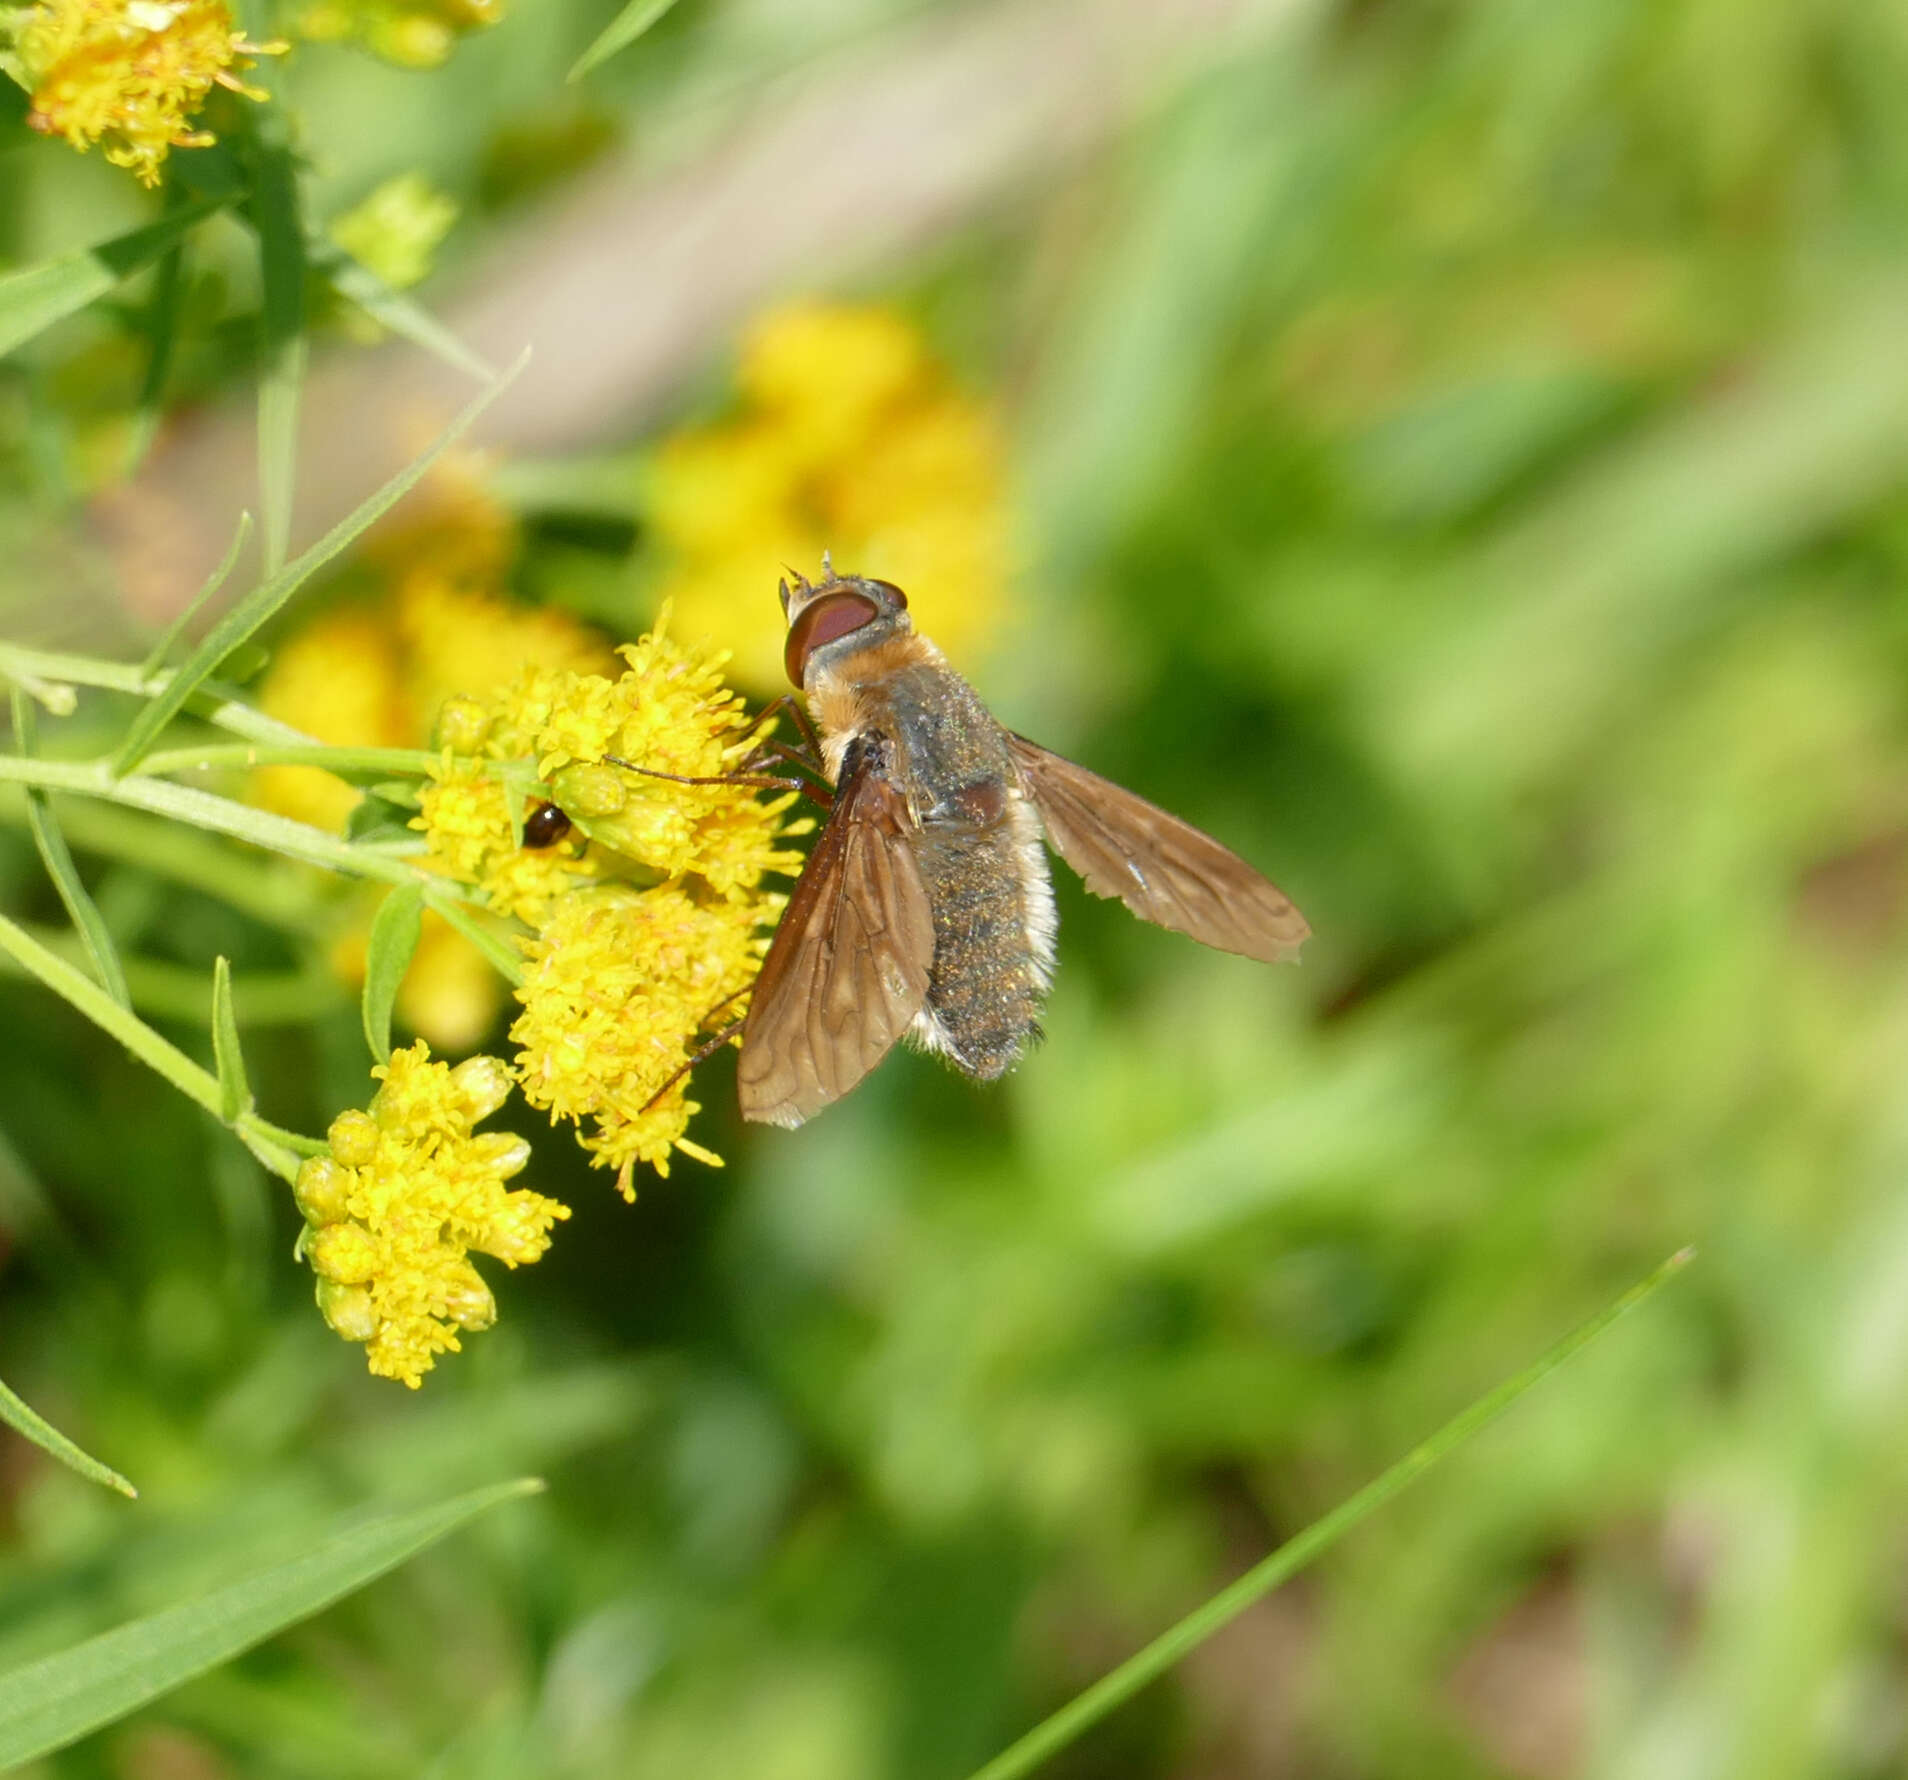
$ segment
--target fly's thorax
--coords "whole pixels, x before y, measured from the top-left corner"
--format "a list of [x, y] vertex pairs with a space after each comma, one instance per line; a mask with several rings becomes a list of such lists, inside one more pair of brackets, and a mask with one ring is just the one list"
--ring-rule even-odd
[[820, 665], [808, 683], [810, 709], [822, 737], [824, 760], [831, 777], [837, 778], [849, 740], [855, 735], [878, 734], [890, 744], [891, 771], [919, 817], [924, 819], [964, 789], [983, 781], [1008, 786], [1014, 781], [1001, 730], [969, 685], [947, 665], [939, 650], [923, 637], [896, 636]]

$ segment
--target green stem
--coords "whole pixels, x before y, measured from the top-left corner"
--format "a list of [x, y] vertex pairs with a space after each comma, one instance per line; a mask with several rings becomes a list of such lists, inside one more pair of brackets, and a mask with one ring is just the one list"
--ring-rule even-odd
[[1353, 1527], [1404, 1490], [1420, 1476], [1503, 1414], [1512, 1404], [1661, 1287], [1694, 1257], [1687, 1247], [1666, 1260], [1646, 1278], [1556, 1344], [1545, 1355], [1458, 1414], [1388, 1470], [1283, 1545], [1234, 1582], [976, 1771], [969, 1780], [1020, 1780], [1274, 1589], [1306, 1566]]
[[[264, 923], [302, 933], [309, 932], [324, 903], [310, 878], [275, 861], [256, 861], [192, 829], [102, 803], [80, 800], [67, 802], [61, 811], [62, 826], [69, 841], [82, 852], [135, 864], [163, 878], [203, 892]], [[20, 788], [0, 783], [0, 822], [24, 826], [27, 808]]]
[[84, 974], [54, 954], [6, 916], [0, 914], [0, 950], [52, 990], [177, 1089], [235, 1132], [267, 1167], [289, 1182], [296, 1177], [299, 1157], [292, 1145], [310, 1143], [248, 1112], [229, 1122], [222, 1116], [221, 1095], [217, 1079], [108, 994]]
[[286, 856], [348, 874], [395, 883], [423, 882], [443, 887], [446, 882], [375, 850], [359, 847], [327, 831], [194, 788], [140, 774], [114, 780], [106, 762], [61, 762], [0, 755], [0, 779], [70, 792], [162, 815], [245, 841]]
[[424, 903], [469, 939], [512, 985], [522, 981], [522, 962], [505, 936], [486, 925], [469, 906], [469, 892], [440, 874], [425, 871], [384, 850], [356, 845], [329, 832], [193, 788], [139, 773], [115, 780], [105, 762], [73, 763], [0, 754], [0, 783], [10, 781], [74, 793], [168, 817], [347, 875], [395, 884], [421, 884]]
[[[234, 1006], [247, 1026], [302, 1023], [348, 1001], [347, 992], [330, 970], [316, 965], [302, 970], [255, 972], [233, 979]], [[147, 1017], [203, 1025], [209, 1016], [204, 971], [162, 960], [130, 955], [121, 961], [134, 1010]], [[85, 953], [78, 936], [67, 930], [20, 922], [21, 930], [51, 953], [78, 968], [84, 967]], [[0, 973], [26, 974], [10, 957], [0, 955]]]
[[[8, 642], [0, 642], [0, 678], [26, 687], [45, 704], [47, 689], [78, 685], [152, 698], [165, 691], [177, 670], [166, 669], [151, 673], [136, 665], [108, 661], [93, 657], [38, 650]], [[314, 745], [313, 738], [256, 710], [218, 682], [207, 681], [192, 695], [187, 707], [219, 728], [266, 743], [285, 746]]]
[[312, 743], [276, 745], [252, 744], [216, 744], [159, 751], [146, 756], [139, 771], [154, 778], [185, 771], [282, 765], [315, 767], [339, 776], [350, 774], [427, 774], [438, 757], [426, 751], [390, 748], [345, 748]]

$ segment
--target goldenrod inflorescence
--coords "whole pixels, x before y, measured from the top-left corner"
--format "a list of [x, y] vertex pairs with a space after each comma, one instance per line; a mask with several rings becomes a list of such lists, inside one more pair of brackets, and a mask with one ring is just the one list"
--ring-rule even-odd
[[265, 96], [238, 79], [256, 56], [276, 52], [283, 46], [249, 43], [224, 0], [42, 0], [27, 11], [14, 31], [14, 58], [31, 96], [28, 124], [81, 150], [99, 142], [109, 162], [131, 169], [144, 185], [157, 185], [160, 165], [173, 147], [207, 146], [214, 138], [190, 124], [215, 84], [258, 100]]
[[341, 1113], [328, 1130], [328, 1153], [303, 1163], [293, 1191], [307, 1224], [302, 1251], [318, 1277], [317, 1300], [328, 1323], [344, 1338], [365, 1343], [370, 1371], [416, 1388], [438, 1353], [460, 1349], [459, 1334], [489, 1328], [497, 1313], [491, 1291], [468, 1258], [474, 1250], [514, 1267], [534, 1262], [547, 1250], [552, 1223], [570, 1216], [566, 1206], [534, 1192], [506, 1187], [529, 1159], [529, 1143], [511, 1133], [473, 1134], [473, 1126], [499, 1110], [513, 1086], [507, 1066], [494, 1057], [476, 1056], [454, 1067], [432, 1060], [421, 1041], [372, 1073], [383, 1082], [367, 1110]]
[[[672, 640], [664, 613], [651, 634], [620, 651], [627, 666], [619, 677], [533, 669], [492, 700], [453, 699], [439, 720], [443, 749], [416, 822], [430, 840], [429, 862], [527, 926], [521, 1014], [512, 1029], [526, 1099], [584, 1127], [580, 1140], [597, 1164], [614, 1168], [626, 1196], [638, 1162], [666, 1173], [673, 1151], [719, 1160], [685, 1135], [696, 1104], [687, 1098], [684, 1069], [703, 1032], [734, 1018], [757, 971], [785, 896], [766, 887], [765, 876], [799, 870], [801, 855], [785, 843], [809, 824], [787, 819], [793, 792], [766, 798], [735, 771], [759, 740], [759, 728], [722, 678], [722, 657]], [[545, 795], [572, 817], [577, 836], [556, 848], [525, 848], [522, 818]]]

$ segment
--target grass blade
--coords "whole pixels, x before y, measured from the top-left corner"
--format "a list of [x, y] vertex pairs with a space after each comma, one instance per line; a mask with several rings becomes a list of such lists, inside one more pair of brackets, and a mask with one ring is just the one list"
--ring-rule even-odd
[[87, 1479], [115, 1490], [128, 1498], [136, 1498], [139, 1492], [125, 1477], [90, 1456], [41, 1417], [4, 1384], [0, 1382], [0, 1419], [49, 1455]]
[[156, 222], [99, 245], [0, 276], [0, 356], [12, 351], [55, 323], [111, 291], [121, 281], [169, 251], [191, 228], [222, 207], [219, 200], [204, 199], [177, 209]]
[[288, 555], [296, 472], [298, 416], [307, 357], [305, 326], [306, 255], [297, 167], [285, 142], [265, 137], [278, 123], [269, 112], [254, 121], [253, 194], [246, 208], [259, 243], [261, 278], [261, 374], [259, 387], [258, 444], [263, 553], [266, 574], [276, 574]]
[[[131, 1008], [130, 994], [117, 950], [101, 913], [82, 882], [75, 861], [44, 790], [32, 786], [25, 791], [28, 826], [40, 858], [80, 938], [97, 979], [109, 995], [123, 1007]], [[22, 755], [32, 753], [35, 729], [32, 704], [22, 689], [14, 688], [10, 695], [16, 746]]]
[[250, 535], [252, 520], [250, 512], [241, 512], [232, 542], [224, 558], [193, 597], [171, 621], [137, 671], [140, 678], [145, 679], [157, 674], [193, 619], [222, 586], [235, 566]]
[[229, 654], [270, 620], [310, 576], [345, 549], [414, 487], [442, 452], [463, 435], [489, 405], [509, 386], [527, 361], [528, 353], [466, 407], [432, 446], [302, 554], [270, 576], [228, 612], [215, 625], [134, 722], [112, 763], [116, 777], [132, 771], [191, 696]]
[[519, 1480], [474, 1491], [421, 1510], [359, 1523], [330, 1534], [303, 1556], [269, 1568], [198, 1599], [134, 1622], [0, 1677], [0, 1768], [12, 1766], [64, 1747], [333, 1603], [407, 1560], [480, 1513], [542, 1488], [536, 1480]]
[[642, 36], [673, 8], [677, 0], [630, 0], [575, 63], [566, 77], [567, 82], [574, 83]]
[[362, 1002], [364, 1031], [373, 1057], [380, 1064], [388, 1063], [391, 1052], [391, 1023], [395, 999], [418, 944], [422, 926], [423, 890], [420, 884], [406, 884], [391, 890], [380, 906], [369, 934], [366, 973]]
[[491, 381], [496, 371], [436, 318], [410, 297], [394, 290], [368, 268], [334, 245], [313, 240], [306, 248], [312, 264], [339, 294], [359, 307], [390, 332], [435, 355], [439, 360], [481, 382]]
[[1684, 1248], [1657, 1267], [1649, 1276], [1562, 1339], [1542, 1357], [1470, 1405], [1369, 1484], [1294, 1537], [974, 1773], [969, 1780], [1020, 1780], [1242, 1613], [1264, 1595], [1297, 1573], [1353, 1528], [1508, 1410], [1515, 1402], [1675, 1276], [1694, 1256]]
[[229, 1126], [255, 1104], [246, 1075], [236, 1017], [229, 960], [221, 954], [215, 961], [213, 992], [212, 1031], [216, 1071], [219, 1084], [222, 1120]]

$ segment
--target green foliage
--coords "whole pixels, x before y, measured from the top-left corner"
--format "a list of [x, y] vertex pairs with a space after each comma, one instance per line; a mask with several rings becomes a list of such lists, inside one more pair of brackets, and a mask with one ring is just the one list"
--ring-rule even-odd
[[244, 1578], [197, 1600], [117, 1628], [71, 1650], [0, 1676], [0, 1764], [10, 1768], [61, 1747], [354, 1591], [486, 1510], [540, 1487], [534, 1480], [490, 1486], [424, 1509], [368, 1522], [315, 1538], [307, 1555]]
[[[499, 336], [468, 281], [500, 246], [567, 289], [566, 207], [592, 169], [688, 170], [665, 215], [720, 239], [707, 292], [625, 283], [571, 310], [604, 330], [707, 311], [665, 415], [632, 394], [622, 437], [569, 433], [533, 369], [512, 393], [551, 452], [496, 471], [526, 528], [522, 588], [636, 634], [661, 571], [646, 482], [655, 437], [714, 388], [755, 251], [700, 184], [830, 81], [869, 71], [863, 119], [920, 54], [953, 56], [976, 9], [519, 6], [425, 75], [306, 45], [255, 144], [232, 99], [159, 199], [0, 112], [0, 675], [39, 708], [0, 760], [0, 1371], [52, 1420], [140, 1480], [133, 1509], [24, 1450], [0, 1477], [0, 1675], [309, 1555], [314, 1530], [372, 1500], [428, 1499], [534, 1469], [550, 1491], [151, 1702], [35, 1771], [125, 1774], [926, 1777], [968, 1775], [1292, 1540], [1675, 1248], [1703, 1265], [1559, 1376], [1051, 1761], [1054, 1776], [1861, 1776], [1901, 1770], [1908, 1675], [1899, 1636], [1908, 1157], [1899, 1074], [1908, 1019], [1908, 343], [1906, 31], [1890, 9], [1768, 0], [1287, 8], [1216, 49], [1190, 31], [1103, 140], [1063, 166], [1022, 162], [966, 212], [934, 181], [959, 159], [924, 112], [884, 135], [877, 242], [812, 240], [809, 287], [899, 303], [1004, 411], [1021, 488], [1015, 618], [994, 654], [959, 663], [1010, 723], [1194, 819], [1272, 871], [1317, 929], [1295, 971], [1205, 954], [1061, 883], [1060, 969], [1040, 1051], [989, 1089], [903, 1056], [801, 1132], [741, 1131], [720, 1057], [697, 1076], [727, 1171], [684, 1164], [627, 1207], [544, 1140], [526, 1180], [575, 1206], [547, 1261], [501, 1281], [502, 1322], [412, 1396], [369, 1379], [315, 1315], [280, 1182], [388, 1047], [418, 904], [518, 966], [448, 883], [420, 879], [395, 822], [335, 836], [248, 805], [240, 775], [258, 762], [315, 763], [410, 796], [427, 758], [411, 749], [316, 749], [229, 684], [237, 644], [295, 630], [344, 548], [415, 476], [243, 598], [174, 671], [87, 546], [177, 416], [260, 409], [267, 532], [282, 540], [326, 365], [364, 366], [347, 309], [473, 376]], [[327, 238], [330, 220], [411, 172], [459, 207], [437, 274], [401, 296]], [[360, 1004], [333, 974], [350, 877], [393, 887]], [[214, 555], [249, 487], [198, 488]], [[812, 160], [780, 153], [790, 229], [801, 227]], [[169, 545], [151, 517], [113, 567], [149, 568]], [[997, 82], [1003, 118], [1051, 71], [1031, 61]]]

